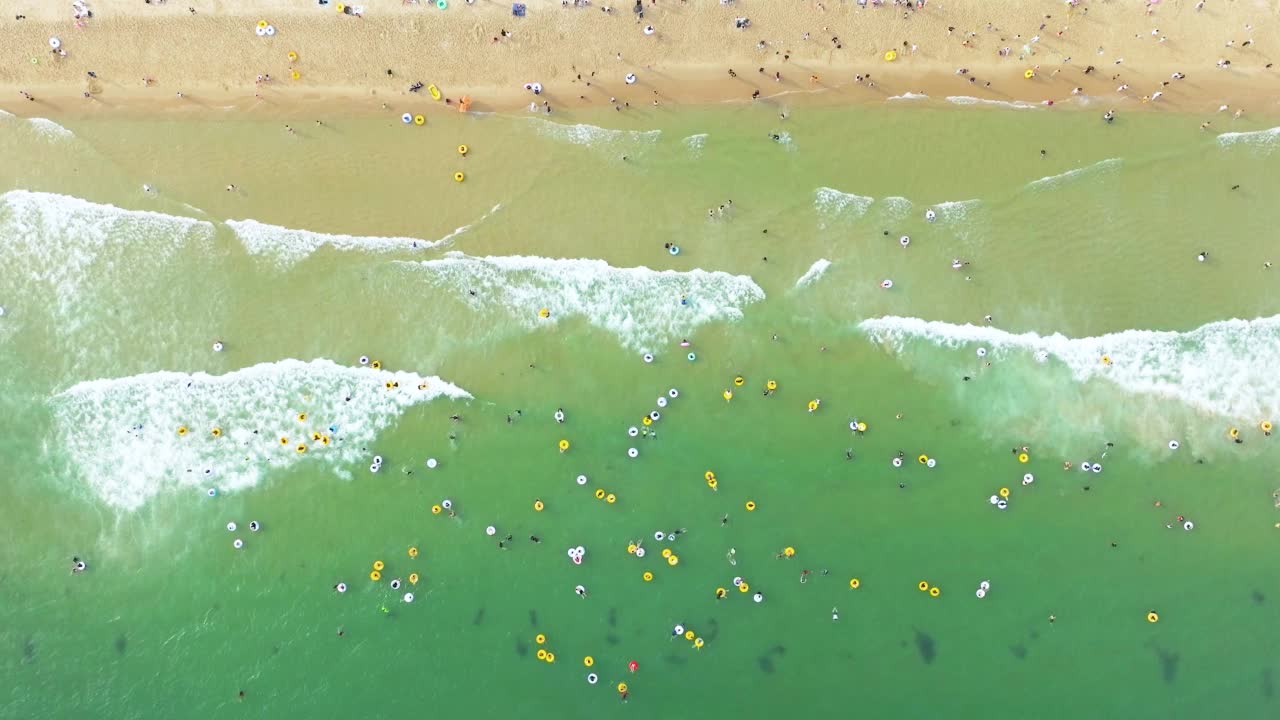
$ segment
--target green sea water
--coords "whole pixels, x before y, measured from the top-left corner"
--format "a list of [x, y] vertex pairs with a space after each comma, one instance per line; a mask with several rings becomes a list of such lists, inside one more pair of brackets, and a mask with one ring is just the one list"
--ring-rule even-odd
[[[1132, 112], [1105, 126], [1096, 113], [892, 103], [878, 108], [741, 107], [542, 116], [435, 114], [420, 128], [387, 116], [70, 117], [53, 124], [0, 115], [0, 486], [6, 528], [0, 550], [0, 717], [376, 717], [403, 713], [511, 717], [767, 717], [786, 712], [883, 717], [1274, 717], [1279, 668], [1275, 446], [1258, 425], [1280, 419], [1280, 314], [1271, 198], [1280, 196], [1278, 137], [1261, 121], [1220, 137], [1199, 132], [1194, 117]], [[655, 409], [654, 435], [627, 434]], [[703, 647], [671, 635], [677, 623], [695, 632]], [[1008, 487], [1005, 511], [988, 500]]]

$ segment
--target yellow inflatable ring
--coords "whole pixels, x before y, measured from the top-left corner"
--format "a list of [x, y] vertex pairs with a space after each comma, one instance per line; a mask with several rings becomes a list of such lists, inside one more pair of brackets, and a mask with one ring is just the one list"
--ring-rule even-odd
[[1008, 498], [1010, 493], [1009, 488], [1005, 487], [1001, 487], [998, 493], [1001, 498]]
[[549, 309], [544, 307], [539, 310], [539, 317], [545, 319], [549, 317], [550, 313]]
[[849, 587], [852, 589], [858, 589], [860, 585], [860, 580], [857, 578], [852, 578], [849, 582]]
[[643, 425], [648, 426], [652, 424], [652, 419], [648, 416], [647, 415], [642, 418], [642, 421], [641, 421]]
[[329, 436], [325, 435], [322, 435], [320, 439], [321, 444], [326, 446], [329, 444], [330, 440]]
[[441, 506], [437, 504], [438, 505], [433, 505], [431, 509], [432, 514], [436, 514], [438, 515], [442, 510]]
[[713, 477], [707, 480], [707, 484], [711, 489], [716, 489], [718, 484], [717, 479]]
[[307, 448], [305, 444], [298, 444], [295, 449], [298, 454], [302, 454], [306, 452]]
[[177, 429], [177, 434], [184, 437], [188, 430], [186, 426], [179, 426]]
[[222, 430], [218, 427], [214, 427], [211, 431], [212, 437], [217, 438], [222, 435]]
[[669, 558], [674, 552], [669, 548], [664, 548], [661, 553], [663, 558]]
[[925, 464], [929, 461], [928, 455], [922, 454], [917, 457], [919, 464]]
[[336, 5], [336, 9], [338, 13], [342, 13], [345, 12], [346, 7], [344, 4], [340, 3]]
[[722, 587], [716, 588], [715, 595], [718, 600], [726, 597], [727, 593], [726, 589]]
[[693, 644], [695, 648], [700, 649], [704, 646], [704, 641], [701, 637], [694, 638]]
[[896, 51], [891, 50], [884, 53], [884, 60], [888, 62], [892, 62], [896, 60], [897, 56]]
[[292, 62], [298, 60], [298, 54], [292, 50], [287, 53], [288, 60]]
[[789, 558], [795, 556], [795, 550], [792, 546], [787, 546], [783, 552], [784, 556]]
[[864, 422], [857, 422], [857, 430], [860, 432], [866, 432], [868, 425]]
[[414, 115], [413, 121], [415, 125], [421, 126], [425, 124], [425, 116], [421, 114]]
[[264, 29], [268, 26], [268, 22], [264, 19], [260, 19], [257, 23], [257, 28]]
[[617, 689], [619, 693], [623, 693], [627, 692], [628, 687], [625, 682], [621, 682], [617, 685]]
[[748, 583], [744, 581], [738, 585], [738, 588], [741, 593], [749, 592], [750, 588]]
[[537, 651], [536, 655], [539, 660], [545, 660], [547, 656], [547, 651], [541, 648]]
[[612, 504], [616, 502], [617, 498], [615, 494], [610, 493], [606, 495], [605, 499], [608, 504]]
[[750, 500], [745, 503], [745, 508], [748, 512], [756, 510], [756, 503]]
[[290, 75], [291, 79], [295, 80], [299, 80], [301, 77], [301, 72], [295, 69], [291, 71]]
[[773, 391], [777, 389], [777, 381], [770, 379], [772, 380], [767, 381], [766, 386], [767, 390]]
[[1273, 425], [1271, 421], [1262, 421], [1260, 424], [1260, 429], [1265, 433], [1270, 433], [1273, 429]]
[[1035, 71], [1032, 69], [1026, 69], [1023, 74], [1025, 79], [1032, 79], [1035, 75]]
[[723, 391], [722, 395], [726, 401], [730, 401], [733, 396], [732, 391], [727, 389]]
[[419, 575], [416, 573], [411, 573], [408, 579], [411, 584], [416, 585], [419, 580]]
[[940, 589], [935, 586], [929, 588], [929, 595], [932, 597], [936, 597], [940, 596]]
[[606, 492], [602, 489], [598, 488], [595, 492], [596, 499], [604, 499]]
[[744, 384], [745, 380], [742, 376], [735, 376], [733, 383], [736, 387], [740, 387]]
[[1239, 429], [1234, 427], [1229, 430], [1229, 436], [1233, 439], [1238, 438], [1240, 433]]
[[1026, 463], [1029, 461], [1029, 457], [1027, 453], [1020, 453], [1018, 456], [1018, 461], [1021, 463]]
[[289, 440], [288, 437], [283, 436], [279, 438], [280, 444], [283, 446], [289, 444]]
[[1112, 363], [1110, 355], [1102, 355], [1100, 360], [1102, 364], [1106, 365], [1110, 365]]
[[307, 414], [304, 412], [297, 414], [297, 420], [300, 422], [305, 422], [307, 418]]
[[679, 557], [674, 554], [667, 557], [667, 562], [669, 566], [676, 566], [679, 561]]
[[927, 581], [922, 580], [918, 584], [918, 589], [923, 592], [929, 590], [929, 585]]
[[811, 412], [816, 410], [820, 406], [816, 400], [811, 400], [808, 404], [808, 408]]
[[371, 364], [372, 369], [378, 370], [381, 369], [382, 364], [381, 364], [380, 360], [373, 360]]
[[645, 582], [649, 582], [653, 580], [653, 573], [649, 571], [645, 571], [642, 576], [642, 577]]
[[453, 177], [455, 181], [460, 183], [464, 181], [465, 177], [464, 173], [459, 171], [454, 173]]
[[547, 652], [546, 657], [546, 662], [551, 663], [555, 663], [555, 656], [553, 652]]
[[374, 570], [379, 571], [383, 570], [385, 568], [385, 564], [380, 560], [376, 560], [372, 566]]
[[693, 640], [696, 636], [693, 630], [687, 630], [684, 634], [685, 639], [689, 640]]
[[540, 500], [535, 500], [533, 507], [537, 512], [541, 512], [544, 508], [544, 503]]
[[376, 582], [380, 581], [381, 577], [381, 572], [374, 570], [370, 572], [369, 576], [372, 581]]
[[457, 151], [460, 155], [465, 156], [468, 154], [469, 150], [468, 146], [464, 144], [458, 146]]
[[569, 441], [566, 439], [561, 439], [558, 443], [558, 447], [561, 452], [565, 452], [569, 449], [570, 445]]
[[584, 667], [591, 667], [594, 665], [594, 661], [593, 657], [588, 655], [584, 657], [583, 661]]
[[411, 558], [416, 558], [420, 552], [416, 546], [412, 546], [408, 548], [407, 554]]
[[627, 550], [628, 554], [634, 554], [638, 546], [634, 543], [629, 543]]
[[704, 473], [704, 478], [709, 481], [715, 479], [715, 475], [713, 471], [709, 470]]
[[1148, 623], [1157, 623], [1159, 620], [1159, 615], [1154, 611], [1149, 611], [1146, 616]]
[[535, 636], [535, 643], [539, 645], [543, 645], [546, 641], [546, 636], [540, 633]]

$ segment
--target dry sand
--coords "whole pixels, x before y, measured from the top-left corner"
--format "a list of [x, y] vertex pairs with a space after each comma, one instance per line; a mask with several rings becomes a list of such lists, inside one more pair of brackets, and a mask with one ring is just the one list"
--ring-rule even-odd
[[[22, 115], [134, 111], [275, 108], [319, 103], [352, 111], [441, 112], [453, 109], [407, 89], [415, 81], [436, 85], [450, 100], [469, 95], [475, 110], [514, 109], [545, 100], [557, 111], [609, 103], [661, 105], [750, 101], [758, 89], [762, 100], [838, 102], [879, 101], [907, 93], [1040, 103], [1069, 100], [1077, 87], [1099, 107], [1167, 109], [1212, 113], [1224, 105], [1254, 114], [1280, 114], [1280, 69], [1268, 66], [1280, 52], [1280, 0], [1206, 0], [1199, 11], [1194, 0], [1081, 0], [1074, 9], [1061, 0], [929, 0], [921, 10], [888, 1], [860, 8], [854, 0], [647, 1], [642, 20], [627, 2], [564, 7], [559, 0], [531, 0], [526, 17], [513, 17], [510, 2], [452, 0], [444, 11], [424, 1], [365, 0], [363, 17], [339, 13], [336, 2], [270, 0], [236, 3], [219, 0], [94, 0], [86, 5], [95, 15], [78, 23], [65, 0], [0, 0], [0, 108]], [[254, 32], [259, 19], [272, 23], [276, 35], [264, 38]], [[60, 38], [65, 57], [51, 52], [49, 37]], [[537, 98], [522, 88], [532, 81], [545, 87]], [[738, 17], [750, 18], [750, 28], [735, 29]], [[883, 59], [889, 49], [899, 54], [893, 63]]]

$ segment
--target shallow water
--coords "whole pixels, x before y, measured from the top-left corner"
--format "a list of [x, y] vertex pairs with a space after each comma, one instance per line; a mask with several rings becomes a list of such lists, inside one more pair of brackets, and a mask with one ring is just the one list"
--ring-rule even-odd
[[[895, 103], [883, 108], [802, 108], [784, 122], [767, 106], [572, 117], [434, 116], [420, 129], [388, 118], [66, 119], [58, 127], [0, 116], [0, 409], [10, 418], [0, 444], [8, 542], [0, 546], [2, 716], [239, 716], [249, 706], [276, 717], [410, 711], [574, 717], [618, 712], [617, 682], [630, 684], [627, 710], [668, 717], [699, 717], [712, 708], [751, 718], [786, 711], [1017, 716], [1262, 716], [1275, 705], [1276, 610], [1273, 445], [1258, 423], [1280, 417], [1280, 328], [1267, 200], [1279, 191], [1274, 132], [1211, 137], [1186, 117], [1133, 113], [1106, 127], [1094, 114]], [[420, 573], [410, 604], [387, 581]], [[759, 605], [730, 586], [735, 574], [766, 595]], [[679, 622], [706, 641], [701, 651], [669, 632]], [[627, 437], [656, 408], [656, 437]], [[1003, 486], [1012, 492], [1005, 512], [987, 502]], [[540, 632], [557, 662], [535, 660]], [[87, 574], [67, 573], [72, 555], [89, 560]], [[627, 542], [645, 538], [646, 558], [627, 555]], [[366, 577], [375, 558], [388, 564], [378, 584]], [[576, 544], [589, 550], [581, 567], [564, 556]], [[672, 545], [652, 533], [688, 528]], [[449, 497], [458, 517], [430, 511]]]

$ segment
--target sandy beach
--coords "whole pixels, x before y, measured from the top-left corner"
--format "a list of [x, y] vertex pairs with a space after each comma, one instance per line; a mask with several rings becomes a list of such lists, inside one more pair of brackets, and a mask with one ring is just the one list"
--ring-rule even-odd
[[[875, 102], [916, 95], [1030, 103], [1214, 113], [1221, 108], [1270, 115], [1280, 110], [1280, 74], [1272, 65], [1280, 33], [1280, 4], [1274, 0], [1126, 2], [1028, 2], [992, 4], [970, 0], [861, 6], [853, 1], [695, 3], [648, 0], [641, 15], [629, 4], [528, 2], [524, 17], [514, 17], [510, 3], [457, 1], [440, 10], [434, 3], [369, 0], [360, 16], [336, 11], [339, 4], [273, 0], [241, 5], [216, 0], [97, 0], [76, 9], [70, 4], [6, 0], [0, 24], [0, 107], [19, 115], [176, 110], [270, 109], [315, 104], [361, 111], [449, 111], [466, 95], [476, 111], [520, 109], [535, 100], [544, 112], [616, 105], [619, 109], [733, 102]], [[414, 83], [438, 86], [443, 101], [434, 103], [425, 88], [411, 93]], [[273, 35], [257, 34], [260, 20], [270, 25]], [[537, 96], [523, 88], [534, 82], [543, 88]]]

